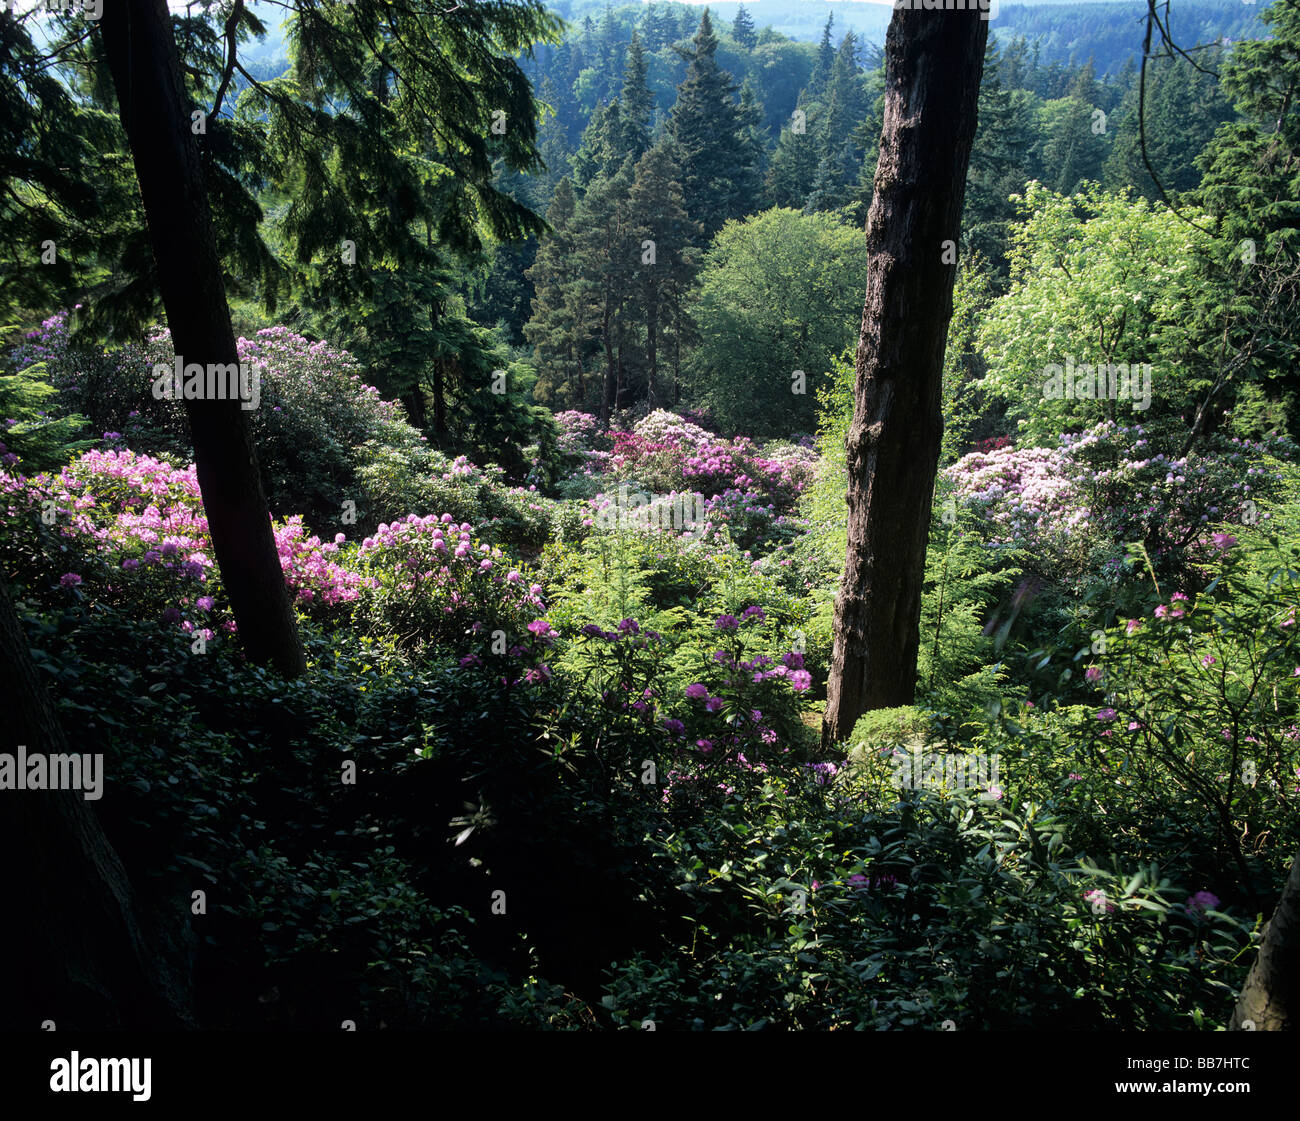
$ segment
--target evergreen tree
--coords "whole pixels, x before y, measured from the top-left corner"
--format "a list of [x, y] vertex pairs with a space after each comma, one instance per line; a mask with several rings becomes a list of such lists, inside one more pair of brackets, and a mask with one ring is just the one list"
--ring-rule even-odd
[[651, 140], [650, 128], [654, 112], [654, 99], [647, 83], [647, 64], [642, 44], [637, 32], [633, 31], [629, 45], [620, 102], [622, 117], [622, 141], [621, 150], [624, 157], [630, 156], [636, 162], [650, 146]]
[[861, 166], [860, 160], [855, 154], [853, 140], [846, 140], [835, 153], [826, 155], [820, 160], [812, 188], [803, 209], [808, 213], [833, 211], [850, 206], [853, 201], [853, 191], [856, 173]]
[[[1236, 116], [1214, 73], [1221, 67], [1218, 51], [1207, 51], [1198, 55], [1196, 65], [1181, 57], [1171, 62], [1148, 61], [1144, 116], [1147, 157], [1169, 197], [1197, 188], [1201, 178], [1195, 159], [1213, 137], [1219, 125], [1232, 120]], [[1153, 202], [1161, 196], [1142, 157], [1139, 127], [1139, 89], [1136, 82], [1132, 83], [1113, 119], [1114, 136], [1111, 152], [1104, 167], [1105, 183], [1114, 189], [1130, 186]]]
[[741, 87], [740, 103], [738, 111], [742, 152], [742, 160], [738, 171], [737, 188], [742, 200], [747, 200], [741, 214], [751, 213], [762, 208], [764, 201], [762, 197], [767, 149], [767, 142], [762, 123], [764, 111], [751, 77], [747, 76]]
[[806, 90], [808, 97], [815, 100], [819, 99], [830, 79], [836, 52], [832, 41], [833, 13], [828, 16], [817, 52], [817, 60]]
[[802, 209], [814, 186], [819, 168], [819, 155], [815, 139], [816, 115], [801, 106], [796, 112], [795, 119], [782, 129], [768, 167], [765, 182], [765, 193], [768, 201], [774, 206]]
[[851, 32], [845, 35], [835, 55], [825, 93], [826, 111], [820, 122], [820, 141], [826, 152], [837, 148], [852, 137], [852, 133], [869, 111], [871, 102], [866, 78], [857, 61], [857, 39]]
[[1212, 420], [1214, 400], [1227, 396], [1228, 381], [1267, 376], [1279, 398], [1300, 392], [1300, 259], [1300, 107], [1295, 91], [1300, 90], [1300, 0], [1277, 0], [1259, 16], [1270, 30], [1267, 40], [1237, 43], [1223, 70], [1223, 85], [1241, 118], [1223, 125], [1197, 161], [1205, 174], [1199, 193], [1202, 204], [1214, 217], [1218, 237], [1211, 259], [1217, 274], [1229, 273], [1238, 295], [1235, 308], [1224, 310], [1223, 324], [1209, 325], [1232, 346], [1233, 362], [1217, 361], [1214, 382], [1194, 418], [1192, 439]]
[[744, 50], [752, 50], [759, 43], [753, 20], [743, 5], [738, 8], [733, 24], [732, 36], [736, 43]]
[[607, 105], [597, 105], [590, 117], [579, 147], [572, 160], [574, 187], [583, 194], [594, 179], [611, 176], [625, 159], [624, 144], [626, 137], [620, 103], [616, 100]]
[[613, 175], [595, 178], [575, 209], [573, 255], [576, 332], [598, 342], [604, 369], [598, 411], [603, 421], [623, 405], [624, 392], [634, 358], [629, 347], [629, 327], [623, 315], [640, 249], [633, 241], [628, 200], [634, 166], [629, 158]]
[[851, 203], [863, 153], [858, 130], [871, 108], [871, 98], [866, 76], [857, 63], [857, 39], [850, 31], [843, 39], [832, 64], [830, 78], [824, 90], [825, 110], [818, 119], [817, 146], [820, 156], [813, 182], [806, 199], [805, 209], [811, 212], [837, 209]]
[[845, 213], [857, 224], [864, 227], [873, 192], [874, 177], [879, 157], [879, 147], [883, 125], [885, 76], [884, 60], [882, 56], [877, 58], [875, 67], [869, 76], [868, 83], [871, 94], [871, 109], [855, 130], [854, 141], [857, 148], [862, 153], [857, 181]]
[[1044, 183], [1059, 194], [1071, 194], [1083, 180], [1099, 181], [1108, 150], [1104, 133], [1098, 131], [1100, 125], [1099, 110], [1079, 96], [1072, 95], [1049, 102], [1044, 108], [1046, 135], [1041, 151], [1041, 172]]
[[743, 215], [750, 201], [742, 194], [753, 171], [752, 155], [747, 149], [731, 76], [719, 68], [715, 58], [718, 42], [706, 9], [690, 50], [680, 50], [688, 62], [687, 75], [679, 86], [668, 129], [681, 154], [684, 197], [692, 219], [700, 224], [703, 238], [711, 238], [727, 219]]
[[541, 403], [568, 406], [586, 405], [587, 397], [582, 346], [577, 330], [577, 310], [575, 304], [574, 236], [573, 223], [577, 200], [570, 183], [566, 178], [558, 184], [546, 217], [550, 231], [542, 237], [535, 262], [526, 274], [533, 286], [532, 316], [523, 329], [524, 336], [533, 347], [538, 369], [534, 395]]
[[1033, 136], [1023, 102], [1023, 91], [1011, 92], [1001, 82], [1002, 63], [995, 40], [990, 39], [987, 45], [980, 94], [976, 139], [969, 164], [961, 239], [963, 256], [979, 255], [992, 271], [999, 286], [1007, 279], [1006, 249], [1008, 224], [1015, 220], [1016, 212], [1010, 196], [1021, 191], [1030, 177], [1030, 164]]
[[642, 20], [640, 30], [645, 49], [651, 52], [657, 51], [670, 43], [675, 26], [670, 22], [666, 24], [663, 12], [654, 4], [648, 4]]
[[680, 171], [670, 146], [662, 144], [649, 150], [637, 164], [629, 198], [633, 252], [639, 254], [631, 282], [631, 305], [644, 327], [645, 400], [654, 408], [664, 399], [665, 384], [662, 374], [666, 352], [678, 360], [670, 365], [674, 372], [673, 392], [667, 395], [667, 402], [676, 403], [676, 370], [680, 367], [681, 334], [691, 326], [686, 304], [699, 266], [699, 250], [692, 244], [699, 238], [698, 226], [688, 217], [679, 181]]

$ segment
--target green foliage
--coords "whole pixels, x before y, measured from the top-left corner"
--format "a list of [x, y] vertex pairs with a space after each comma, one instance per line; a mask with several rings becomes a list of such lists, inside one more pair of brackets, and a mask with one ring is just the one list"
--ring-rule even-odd
[[[1159, 871], [1099, 867], [1068, 847], [1065, 822], [1038, 807], [990, 805], [962, 793], [948, 799], [923, 794], [896, 812], [873, 813], [857, 803], [863, 787], [850, 770], [821, 786], [783, 770], [772, 773], [751, 798], [730, 800], [679, 826], [661, 842], [690, 934], [658, 955], [641, 954], [612, 968], [605, 1003], [618, 1024], [633, 1027], [650, 1018], [663, 1030], [780, 1029], [941, 1030], [947, 1020], [963, 1030], [1016, 1029], [1046, 1022], [1075, 1029], [1194, 1028], [1225, 1020], [1245, 971], [1253, 924], [1180, 902], [1185, 890]], [[1095, 891], [1103, 891], [1114, 912], [1093, 913]]]
[[[774, 209], [722, 228], [705, 258], [695, 312], [701, 341], [692, 357], [690, 386], [693, 395], [724, 428], [765, 435], [815, 429], [817, 394], [826, 383], [832, 360], [856, 337], [866, 276], [866, 255], [860, 232], [826, 214], [805, 215], [789, 209]], [[795, 371], [803, 371], [802, 393]]]
[[1195, 231], [1162, 206], [1151, 207], [1145, 200], [1106, 194], [1093, 185], [1071, 199], [1031, 183], [1020, 205], [1026, 222], [1014, 230], [1011, 252], [1011, 290], [992, 304], [979, 330], [979, 342], [989, 367], [980, 385], [1005, 402], [1008, 416], [1017, 421], [1023, 438], [1043, 446], [1055, 443], [1054, 433], [1132, 414], [1139, 400], [1047, 398], [1051, 367], [1150, 363], [1151, 417], [1179, 413], [1196, 390], [1209, 384], [1192, 359], [1189, 310], [1215, 299], [1199, 263]]
[[78, 415], [50, 415], [58, 392], [45, 378], [43, 362], [0, 374], [0, 464], [9, 469], [21, 468], [28, 474], [55, 469], [62, 466], [79, 451], [91, 446], [91, 440], [79, 439], [86, 426], [86, 419]]
[[1296, 606], [1300, 601], [1300, 545], [1279, 546], [1278, 537], [1243, 530], [1241, 542], [1224, 550], [1221, 570], [1203, 594], [1193, 599], [1179, 592], [1155, 608], [1154, 617], [1129, 623], [1120, 633], [1108, 633], [1098, 689], [1106, 696], [1090, 741], [1099, 764], [1116, 773], [1131, 808], [1168, 799], [1193, 818], [1203, 817], [1222, 853], [1235, 861], [1244, 883], [1252, 881], [1245, 857], [1247, 847], [1263, 847], [1262, 833], [1282, 822], [1283, 835], [1268, 839], [1266, 852], [1287, 859], [1297, 840], [1294, 806], [1296, 767], [1300, 760], [1300, 638], [1296, 637]]

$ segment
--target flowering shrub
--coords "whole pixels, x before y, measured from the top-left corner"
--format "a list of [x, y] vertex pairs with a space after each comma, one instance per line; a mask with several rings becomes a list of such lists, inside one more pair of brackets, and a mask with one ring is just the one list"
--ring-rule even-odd
[[635, 424], [633, 430], [636, 435], [652, 444], [670, 444], [683, 450], [694, 450], [711, 441], [714, 436], [703, 427], [667, 410], [660, 409], [652, 412]]
[[1176, 571], [1212, 557], [1210, 524], [1225, 521], [1248, 522], [1267, 515], [1255, 503], [1277, 493], [1279, 475], [1262, 460], [1266, 453], [1291, 455], [1289, 440], [1260, 443], [1219, 437], [1204, 451], [1177, 457], [1150, 451], [1150, 437], [1142, 425], [1120, 426], [1108, 420], [1079, 435], [1061, 435], [1058, 449], [1010, 447], [966, 455], [946, 471], [958, 503], [970, 505], [983, 521], [988, 545], [1021, 545], [1066, 575], [1077, 575], [1102, 564], [1113, 574], [1121, 568], [1124, 543], [1139, 542], [1161, 571]]
[[[194, 470], [128, 451], [87, 452], [58, 475], [28, 479], [0, 476], [5, 532], [1, 540], [7, 567], [37, 587], [54, 571], [77, 578], [59, 585], [112, 604], [135, 617], [155, 617], [190, 628], [214, 625], [213, 606], [223, 600]], [[330, 543], [308, 533], [300, 516], [272, 526], [287, 586], [300, 609], [323, 620], [345, 623], [354, 604], [373, 628], [394, 634], [411, 646], [440, 641], [458, 647], [489, 643], [492, 630], [502, 629], [515, 640], [544, 608], [540, 588], [508, 564], [500, 549], [473, 540], [469, 523], [455, 524], [450, 513], [384, 524], [358, 547], [346, 544], [341, 533]], [[47, 528], [41, 513], [52, 509], [53, 523]], [[234, 629], [227, 614], [224, 629]]]
[[613, 741], [620, 742], [631, 734], [655, 728], [659, 720], [662, 692], [658, 679], [667, 648], [663, 635], [629, 617], [621, 620], [610, 630], [592, 622], [583, 625], [575, 638], [572, 663], [590, 692], [596, 696]]
[[[215, 625], [214, 605], [221, 601], [220, 582], [193, 466], [178, 468], [168, 462], [128, 451], [90, 451], [57, 474], [0, 482], [6, 504], [4, 514], [6, 554], [23, 577], [37, 587], [50, 567], [71, 566], [77, 581], [62, 583], [136, 618], [155, 617], [190, 630]], [[339, 542], [327, 543], [307, 534], [299, 516], [272, 527], [287, 586], [299, 605], [313, 614], [340, 620], [336, 607], [355, 601], [362, 578], [338, 562]], [[233, 621], [225, 614], [223, 629], [234, 630]]]
[[416, 648], [435, 641], [466, 653], [490, 650], [494, 640], [507, 652], [528, 633], [527, 626], [544, 608], [542, 588], [510, 565], [500, 549], [474, 539], [469, 523], [456, 524], [449, 513], [440, 517], [409, 515], [406, 519], [380, 525], [375, 534], [363, 540], [358, 555], [358, 571], [365, 577], [361, 613], [373, 629], [396, 635], [402, 645]]
[[777, 658], [761, 652], [772, 648], [776, 637], [763, 608], [752, 604], [738, 614], [722, 614], [714, 620], [714, 648], [708, 661], [698, 665], [698, 679], [684, 687], [681, 700], [664, 709], [672, 714], [665, 719], [665, 729], [686, 747], [687, 761], [675, 769], [663, 794], [666, 804], [682, 797], [697, 798], [720, 789], [726, 794], [735, 792], [729, 777], [735, 769], [760, 774], [766, 771], [764, 760], [788, 753], [791, 745], [801, 743], [800, 701], [808, 692], [813, 681], [800, 652], [788, 650]]
[[988, 543], [994, 545], [1024, 544], [1032, 548], [1063, 549], [1071, 530], [1087, 522], [1089, 511], [1079, 508], [1077, 491], [1067, 452], [1040, 448], [1013, 449], [1009, 447], [987, 452], [973, 452], [959, 460], [946, 473], [955, 485], [954, 500], [971, 505], [989, 525]]
[[180, 469], [167, 462], [129, 452], [89, 451], [55, 475], [44, 474], [26, 478], [0, 475], [3, 527], [0, 544], [6, 570], [27, 586], [28, 592], [50, 603], [50, 573], [60, 573], [59, 587], [114, 607], [128, 618], [165, 621], [204, 629], [216, 623], [212, 608], [220, 598], [219, 584], [193, 467]]
[[574, 409], [553, 414], [558, 432], [556, 445], [562, 454], [579, 458], [596, 449], [601, 433], [598, 417]]
[[1068, 450], [1082, 502], [1095, 512], [1094, 523], [1105, 539], [1120, 542], [1143, 541], [1150, 559], [1160, 569], [1176, 571], [1187, 563], [1202, 564], [1213, 558], [1212, 525], [1225, 522], [1250, 524], [1270, 516], [1259, 504], [1277, 495], [1280, 475], [1263, 457], [1293, 458], [1294, 446], [1286, 438], [1259, 442], [1216, 436], [1201, 450], [1177, 458], [1153, 451], [1149, 434], [1142, 425], [1118, 426], [1109, 420], [1076, 437], [1062, 436], [1062, 446]]
[[743, 551], [768, 553], [795, 540], [806, 523], [801, 520], [779, 512], [771, 501], [753, 492], [731, 489], [706, 500], [704, 504], [705, 524], [703, 540], [711, 542], [721, 539], [725, 530], [726, 537]]
[[1239, 543], [1234, 536], [1217, 533], [1221, 572], [1212, 587], [1197, 597], [1175, 591], [1146, 618], [1130, 620], [1108, 635], [1104, 653], [1086, 675], [1098, 696], [1086, 736], [1093, 750], [1091, 776], [1106, 775], [1104, 785], [1113, 793], [1119, 786], [1134, 809], [1175, 790], [1188, 807], [1181, 811], [1215, 823], [1220, 851], [1243, 867], [1245, 838], [1265, 832], [1281, 820], [1290, 836], [1273, 841], [1287, 851], [1294, 845], [1297, 765], [1300, 761], [1300, 649], [1296, 605], [1300, 600], [1300, 548], [1281, 551], [1261, 540]]
[[777, 760], [757, 774], [736, 767], [728, 785], [747, 783], [746, 797], [712, 799], [696, 811], [685, 801], [656, 843], [676, 885], [688, 935], [668, 953], [638, 955], [612, 969], [605, 1002], [619, 1025], [636, 1026], [649, 1017], [665, 1029], [941, 1030], [946, 1020], [963, 1030], [1022, 1029], [1044, 1022], [1072, 1028], [1201, 1028], [1226, 1019], [1249, 960], [1253, 911], [1240, 918], [1216, 909], [1198, 892], [1205, 880], [1177, 881], [1143, 865], [1101, 870], [1061, 843], [1061, 820], [1002, 803], [982, 804], [973, 792], [958, 792], [953, 804], [922, 798], [908, 814], [864, 811], [862, 782], [852, 769], [828, 783], [803, 780]]
[[768, 498], [783, 512], [791, 510], [794, 502], [811, 481], [813, 470], [812, 454], [808, 450], [795, 451], [786, 446], [778, 458], [768, 458], [759, 453], [748, 438], [738, 437], [729, 443], [715, 441], [701, 446], [695, 454], [687, 457], [682, 466], [683, 475], [690, 485], [709, 495], [720, 494], [728, 490], [752, 490]]
[[[424, 438], [405, 421], [400, 404], [382, 399], [351, 355], [321, 342], [312, 342], [280, 325], [237, 340], [239, 361], [261, 365], [260, 403], [247, 414], [270, 509], [278, 517], [301, 514], [306, 524], [319, 533], [350, 529], [342, 520], [345, 500], [355, 503], [356, 523], [363, 530], [385, 516], [407, 511], [384, 508], [364, 482], [364, 468], [375, 458], [417, 479], [432, 471]], [[130, 345], [109, 352], [71, 348], [66, 316], [54, 315], [10, 357], [19, 360], [43, 358], [52, 384], [58, 389], [60, 410], [87, 416], [93, 432], [118, 432], [126, 446], [143, 454], [191, 458], [190, 434], [182, 403], [153, 397], [153, 366], [160, 363], [170, 368], [176, 358], [167, 329], [155, 329], [143, 347]]]
[[656, 491], [684, 489], [685, 476], [682, 469], [682, 451], [673, 439], [657, 442], [635, 432], [613, 432], [612, 436], [614, 444], [608, 463], [609, 470], [616, 479], [633, 480]]

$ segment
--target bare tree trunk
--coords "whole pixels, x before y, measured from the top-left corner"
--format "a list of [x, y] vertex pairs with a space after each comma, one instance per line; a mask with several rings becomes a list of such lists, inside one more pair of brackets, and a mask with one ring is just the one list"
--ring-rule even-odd
[[910, 704], [914, 697], [925, 552], [942, 431], [941, 381], [956, 269], [955, 257], [988, 28], [978, 11], [899, 10], [892, 17], [886, 42], [887, 86], [881, 147], [867, 223], [868, 282], [856, 362], [854, 418], [847, 439], [849, 532], [847, 561], [835, 608], [835, 641], [822, 743], [845, 739], [864, 710]]
[[[108, 64], [114, 82], [122, 123], [130, 144], [156, 262], [161, 296], [176, 353], [186, 363], [230, 365], [239, 363], [212, 226], [200, 157], [180, 76], [178, 55], [165, 0], [106, 0], [100, 25]], [[216, 558], [246, 652], [253, 661], [272, 664], [288, 676], [304, 671], [305, 658], [281, 568], [245, 411], [235, 400], [186, 400], [198, 479]]]
[[[10, 965], [8, 980], [0, 994], [0, 1029], [36, 1031], [49, 1019], [57, 1030], [170, 1029], [193, 1026], [189, 985], [142, 934], [127, 873], [80, 790], [7, 790], [0, 793], [0, 893], [7, 911], [0, 927], [0, 954]], [[33, 754], [67, 754], [70, 750], [41, 677], [32, 659], [9, 592], [0, 581], [0, 699], [5, 711], [5, 733], [0, 749], [11, 754], [22, 744]]]
[[1230, 1030], [1241, 1030], [1247, 1021], [1252, 1025], [1248, 1030], [1282, 1031], [1300, 1027], [1300, 853], [1293, 862], [1276, 910], [1264, 930], [1258, 956], [1244, 984], [1229, 1025]]
[[612, 342], [611, 313], [608, 294], [606, 294], [602, 315], [602, 327], [601, 336], [606, 362], [601, 409], [599, 418], [602, 425], [607, 424], [616, 405], [617, 386], [615, 357]]
[[647, 310], [647, 344], [646, 348], [647, 362], [647, 404], [653, 410], [657, 405], [657, 356], [658, 344], [657, 334], [659, 314], [658, 302], [652, 302]]

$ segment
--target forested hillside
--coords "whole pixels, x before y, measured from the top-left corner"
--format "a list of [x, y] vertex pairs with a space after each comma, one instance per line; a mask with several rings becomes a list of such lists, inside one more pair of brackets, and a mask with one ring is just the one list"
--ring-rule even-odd
[[1300, 829], [1300, 367], [1300, 2], [1008, 5], [991, 24], [974, 11], [760, 0], [742, 5], [539, 2], [104, 2], [0, 10], [0, 648], [10, 720], [0, 747], [0, 825], [11, 914], [0, 947], [21, 968], [0, 999], [5, 1029], [458, 1030], [1262, 1031], [1295, 1027]]

